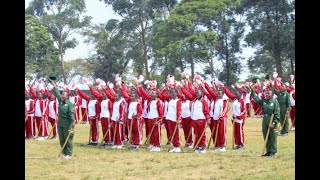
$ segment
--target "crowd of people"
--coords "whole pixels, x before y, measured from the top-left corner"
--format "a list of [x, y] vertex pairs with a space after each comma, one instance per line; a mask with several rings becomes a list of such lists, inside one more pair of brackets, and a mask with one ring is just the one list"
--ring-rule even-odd
[[[144, 80], [143, 76], [136, 77], [129, 83], [124, 83], [119, 75], [115, 77], [115, 85], [97, 78], [95, 87], [87, 81], [82, 82], [89, 87], [91, 93], [87, 93], [79, 88], [78, 84], [71, 85], [75, 93], [66, 87], [60, 91], [67, 92], [63, 97], [67, 97], [73, 106], [74, 124], [90, 124], [90, 138], [88, 145], [97, 147], [99, 138], [102, 135], [102, 145], [120, 150], [126, 142], [130, 149], [138, 149], [143, 144], [147, 144], [150, 151], [161, 151], [161, 139], [166, 137], [167, 145], [173, 146], [169, 152], [181, 152], [182, 137], [186, 141], [185, 147], [192, 148], [195, 152], [204, 153], [211, 141], [216, 151], [226, 151], [226, 130], [228, 115], [231, 109], [231, 118], [233, 126], [235, 149], [243, 149], [245, 145], [244, 125], [247, 117], [263, 117], [266, 124], [262, 130], [265, 139], [271, 115], [275, 115], [271, 126], [275, 133], [271, 133], [266, 146], [267, 150], [266, 156], [273, 156], [276, 152], [276, 139], [279, 131], [279, 136], [287, 136], [290, 130], [295, 131], [295, 89], [294, 76], [290, 75], [289, 82], [284, 82], [274, 73], [273, 80], [267, 79], [262, 82], [258, 81], [232, 85], [228, 87], [219, 81], [206, 82], [200, 75], [195, 75], [191, 81], [187, 73], [181, 73], [182, 81], [177, 81], [169, 74], [166, 80], [166, 84], [162, 84], [161, 88], [157, 88], [157, 81]], [[25, 131], [27, 140], [34, 139], [39, 141], [56, 138], [58, 119], [63, 118], [58, 110], [61, 103], [57, 97], [61, 99], [61, 95], [57, 95], [57, 90], [55, 83], [49, 84], [42, 82], [32, 85], [26, 80], [25, 97]], [[209, 138], [206, 132], [208, 126], [211, 132]], [[161, 134], [161, 128], [165, 128], [166, 135]], [[48, 125], [53, 127], [48, 133]], [[184, 137], [179, 136], [182, 129]], [[292, 126], [288, 126], [290, 117]], [[101, 125], [102, 134], [98, 132]], [[146, 141], [142, 142], [144, 136]]]

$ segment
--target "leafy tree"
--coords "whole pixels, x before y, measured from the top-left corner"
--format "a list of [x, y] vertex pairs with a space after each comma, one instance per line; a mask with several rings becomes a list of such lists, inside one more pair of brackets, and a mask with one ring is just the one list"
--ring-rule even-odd
[[[272, 63], [276, 65], [276, 71], [278, 72], [279, 76], [283, 78], [284, 68], [284, 64], [286, 64], [290, 61], [291, 70], [294, 74], [294, 65], [295, 47], [294, 43], [295, 39], [294, 29], [295, 19], [295, 14], [294, 10], [295, 6], [295, 1], [281, 0], [270, 0], [266, 1], [262, 0], [253, 1], [249, 0], [245, 0], [242, 4], [243, 11], [247, 19], [248, 24], [251, 28], [251, 32], [246, 36], [245, 40], [249, 45], [258, 49], [259, 54], [255, 54], [258, 62], [259, 58], [267, 54], [272, 57], [272, 61], [267, 63]], [[271, 65], [266, 64], [263, 64], [263, 66], [267, 67]]]
[[73, 78], [74, 78], [78, 76], [83, 77], [85, 77], [91, 79], [93, 78], [93, 74], [94, 70], [90, 63], [85, 59], [77, 59], [68, 61], [65, 62], [66, 76], [69, 83]]
[[91, 17], [87, 16], [80, 17], [86, 10], [85, 0], [33, 0], [27, 10], [27, 12], [41, 18], [44, 23], [48, 28], [49, 32], [52, 36], [54, 41], [59, 48], [60, 60], [61, 61], [64, 83], [67, 83], [65, 73], [63, 56], [66, 50], [67, 49], [76, 47], [78, 43], [75, 38], [70, 39], [71, 35], [78, 32], [82, 29], [90, 24]]
[[96, 53], [89, 58], [89, 62], [93, 69], [94, 70], [93, 75], [94, 78], [100, 78], [106, 81], [110, 81], [114, 80], [114, 75], [118, 73], [121, 75], [125, 73], [128, 69], [128, 65], [132, 55], [131, 52], [132, 52], [129, 34], [124, 31], [120, 28], [121, 24], [118, 20], [114, 19], [110, 19], [106, 25], [101, 24], [92, 27], [88, 30], [82, 34], [88, 38], [86, 41], [95, 44]]
[[60, 68], [58, 57], [58, 49], [54, 45], [53, 41], [49, 34], [46, 26], [38, 19], [32, 15], [26, 14], [25, 17], [25, 76], [30, 78], [34, 74], [37, 79], [41, 78], [45, 78], [51, 75], [57, 76], [61, 73]]

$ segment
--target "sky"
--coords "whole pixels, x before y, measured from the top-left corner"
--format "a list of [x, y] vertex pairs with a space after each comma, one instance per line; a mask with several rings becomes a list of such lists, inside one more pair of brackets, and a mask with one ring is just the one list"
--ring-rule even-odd
[[[92, 24], [98, 24], [105, 23], [110, 19], [120, 19], [120, 16], [116, 15], [113, 11], [111, 6], [107, 6], [105, 3], [98, 0], [85, 0], [86, 4], [87, 10], [85, 14], [92, 17]], [[80, 35], [76, 34], [70, 37], [73, 38], [73, 37], [77, 39], [79, 43], [74, 49], [70, 49], [66, 50], [66, 52], [64, 56], [64, 61], [68, 61], [80, 58], [86, 58], [88, 57], [95, 52], [94, 50], [94, 46], [91, 44], [84, 43], [85, 38]], [[246, 65], [246, 60], [243, 64], [244, 68], [243, 66], [240, 76], [240, 80], [245, 80], [249, 74], [249, 71]], [[243, 51], [242, 56], [243, 56], [247, 59], [254, 54], [254, 49], [250, 48], [243, 48]], [[197, 64], [195, 67], [195, 72], [201, 72], [205, 65], [206, 64]], [[33, 0], [26, 0], [25, 3], [25, 7], [29, 6], [27, 5]], [[221, 68], [221, 63], [220, 66]]]

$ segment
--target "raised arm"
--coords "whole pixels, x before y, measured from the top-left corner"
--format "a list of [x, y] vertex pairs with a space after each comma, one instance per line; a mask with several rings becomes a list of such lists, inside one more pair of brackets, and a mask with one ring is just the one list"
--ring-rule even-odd
[[236, 99], [236, 96], [225, 86], [223, 86], [223, 89], [226, 95], [229, 99], [234, 100]]
[[151, 98], [151, 96], [144, 90], [142, 86], [139, 86], [139, 90], [143, 98], [150, 100]]
[[114, 97], [113, 93], [111, 93], [108, 89], [104, 87], [103, 90], [108, 98], [108, 100], [109, 98], [111, 102], [114, 102], [115, 101], [115, 97]]
[[76, 89], [76, 93], [82, 98], [85, 99], [88, 103], [91, 99], [90, 96], [89, 96], [79, 89]]
[[203, 83], [205, 87], [205, 88], [211, 96], [213, 100], [214, 98], [214, 101], [217, 97], [217, 93], [216, 95], [215, 91], [211, 88], [210, 87], [205, 81]]
[[38, 97], [31, 85], [29, 85], [29, 90], [34, 99], [37, 99]]
[[253, 87], [252, 85], [251, 91], [251, 95], [254, 101], [259, 104], [262, 105], [263, 101], [264, 100], [262, 100], [258, 97], [253, 89]]

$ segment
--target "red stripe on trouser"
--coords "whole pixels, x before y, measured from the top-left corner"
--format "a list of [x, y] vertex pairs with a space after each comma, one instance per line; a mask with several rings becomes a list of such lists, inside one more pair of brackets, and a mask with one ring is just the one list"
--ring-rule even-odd
[[[218, 129], [219, 129], [218, 132], [216, 147], [224, 147], [226, 144], [226, 119], [224, 118], [220, 118], [220, 121]], [[218, 128], [214, 128], [213, 133], [213, 138], [212, 136], [213, 140], [214, 140], [216, 132], [216, 129]], [[217, 125], [217, 120], [213, 120], [213, 124], [215, 124], [212, 126], [216, 127]]]
[[167, 120], [170, 132], [172, 132], [171, 134], [172, 138], [171, 136], [171, 141], [174, 147], [180, 147], [181, 144], [180, 139], [180, 129], [179, 124], [176, 130], [175, 134], [173, 134], [174, 130], [176, 127], [177, 123], [170, 120]]
[[234, 130], [235, 144], [238, 145], [244, 145], [244, 134], [243, 132], [242, 123], [233, 122], [235, 123], [234, 126], [235, 129]]
[[168, 121], [170, 120], [166, 120], [164, 117], [163, 122], [166, 130], [166, 134], [168, 141], [171, 137], [172, 132], [173, 134], [173, 131], [171, 131], [168, 124], [169, 124]]
[[50, 117], [48, 117], [48, 121], [50, 122], [51, 126], [53, 126], [53, 133], [52, 131], [54, 137], [55, 135], [56, 137], [57, 131], [57, 123], [55, 123], [56, 120]]
[[98, 132], [99, 126], [98, 119], [91, 119], [91, 138], [92, 142], [97, 142], [98, 140], [99, 133]]
[[[131, 138], [131, 144], [135, 145], [139, 145], [140, 143], [140, 134], [139, 129], [140, 129], [139, 125], [140, 127], [140, 123], [139, 121], [141, 120], [134, 119], [132, 123]], [[130, 127], [130, 126], [132, 119], [128, 119], [129, 129]]]
[[246, 106], [247, 116], [251, 116], [250, 107], [250, 103], [246, 103]]
[[[37, 128], [39, 132], [40, 130], [39, 137], [48, 136], [47, 126], [47, 122], [45, 117], [43, 118], [43, 122], [41, 117], [36, 117]], [[41, 128], [40, 127], [40, 123], [42, 123]]]
[[[104, 139], [105, 144], [106, 143], [110, 141], [111, 141], [111, 139], [110, 132], [107, 132], [109, 125], [109, 118], [103, 117], [101, 118], [100, 118], [102, 129]], [[104, 134], [109, 133], [106, 135]]]
[[[206, 120], [202, 119], [200, 120], [192, 120], [192, 127], [194, 128], [195, 142], [196, 143], [198, 143], [200, 137], [202, 133], [205, 129], [206, 125]], [[198, 145], [198, 147], [206, 147], [206, 140], [207, 142], [206, 138], [207, 138], [206, 132], [205, 132], [200, 141]]]
[[[161, 145], [161, 126], [159, 122], [154, 128], [152, 133], [151, 135], [150, 144], [152, 144], [154, 146], [160, 147]], [[155, 119], [148, 119], [149, 122], [148, 122], [150, 130], [151, 132], [151, 129], [155, 122], [158, 121], [158, 118], [153, 118]]]
[[79, 122], [79, 112], [78, 107], [75, 107], [74, 109], [75, 121], [78, 122]]
[[83, 120], [81, 121], [86, 122], [90, 121], [89, 120], [87, 114], [86, 110], [87, 112], [87, 108], [83, 108], [81, 107], [82, 114]]
[[[295, 126], [295, 122], [294, 118], [295, 120], [295, 106], [291, 106], [290, 117], [291, 121], [293, 125], [294, 128]], [[292, 121], [294, 120], [294, 122]]]
[[[123, 132], [122, 128], [123, 130], [123, 124], [117, 123], [114, 121], [112, 121], [111, 124], [112, 126], [111, 127], [113, 132], [112, 133], [112, 138], [113, 138], [115, 132], [115, 135], [115, 140], [114, 145], [122, 145], [122, 140]], [[115, 127], [117, 128], [116, 131], [116, 133], [115, 131], [114, 133]]]
[[145, 124], [146, 134], [146, 139], [149, 134], [149, 128], [148, 119], [146, 118], [142, 118], [145, 120], [143, 120]]
[[191, 130], [192, 132], [192, 122], [191, 117], [186, 117], [188, 118], [182, 118], [182, 119], [181, 123], [183, 128], [184, 134], [185, 139], [186, 143], [191, 144], [193, 143], [193, 134], [191, 133], [188, 140], [187, 139], [190, 132]]
[[140, 118], [139, 126], [140, 138], [140, 142], [142, 142], [143, 136], [143, 129], [142, 131], [144, 123], [144, 118]]
[[27, 138], [31, 138], [33, 135], [34, 128], [33, 121], [34, 116], [28, 116], [27, 120], [25, 125], [26, 135]]

